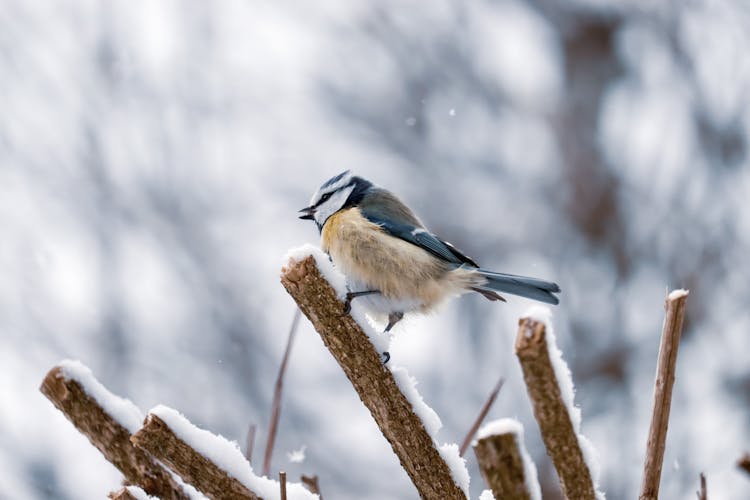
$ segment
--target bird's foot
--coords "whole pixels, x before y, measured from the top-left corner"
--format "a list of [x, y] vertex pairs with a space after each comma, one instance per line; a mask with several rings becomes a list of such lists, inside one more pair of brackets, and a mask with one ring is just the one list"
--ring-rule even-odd
[[391, 312], [388, 317], [389, 321], [383, 333], [387, 333], [403, 318], [404, 314], [403, 312]]
[[344, 304], [344, 314], [347, 314], [351, 312], [351, 303], [354, 298], [362, 296], [375, 294], [379, 294], [381, 292], [378, 290], [365, 290], [367, 291], [353, 292], [347, 292]]

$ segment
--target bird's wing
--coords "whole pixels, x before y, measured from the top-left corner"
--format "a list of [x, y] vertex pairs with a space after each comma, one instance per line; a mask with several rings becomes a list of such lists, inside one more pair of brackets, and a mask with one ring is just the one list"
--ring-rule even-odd
[[401, 222], [385, 217], [381, 214], [374, 211], [369, 211], [365, 208], [360, 207], [362, 213], [365, 218], [379, 226], [390, 235], [416, 245], [443, 260], [457, 265], [468, 264], [474, 267], [479, 267], [473, 260], [463, 254], [449, 243], [443, 241], [420, 225], [416, 225], [408, 221]]

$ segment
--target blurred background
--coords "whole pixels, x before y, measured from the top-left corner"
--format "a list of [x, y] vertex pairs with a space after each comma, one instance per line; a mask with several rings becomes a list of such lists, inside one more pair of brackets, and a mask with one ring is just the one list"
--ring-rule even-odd
[[[599, 450], [602, 486], [611, 500], [636, 498], [640, 482], [665, 294], [669, 288], [689, 287], [688, 316], [680, 352], [661, 490], [664, 498], [690, 498], [698, 488], [698, 472], [706, 472], [711, 499], [748, 499], [750, 481], [733, 464], [750, 445], [750, 265], [750, 159], [750, 4], [740, 0], [406, 1], [54, 1], [0, 0], [0, 470], [0, 499], [100, 499], [117, 486], [120, 476], [37, 390], [46, 371], [63, 358], [81, 359], [114, 392], [131, 399], [144, 411], [161, 402], [178, 409], [195, 423], [243, 443], [250, 422], [260, 425], [254, 463], [260, 464], [271, 407], [273, 386], [295, 306], [278, 281], [286, 249], [319, 239], [314, 225], [295, 217], [322, 181], [348, 168], [399, 194], [434, 231], [491, 269], [555, 280], [563, 287], [562, 304], [552, 310], [559, 343], [574, 375], [585, 434]], [[499, 375], [508, 380], [488, 418], [519, 417], [547, 499], [561, 498], [554, 472], [542, 446], [513, 351], [517, 318], [531, 303], [518, 297], [498, 306], [478, 296], [464, 296], [430, 317], [410, 318], [398, 327], [390, 354], [419, 380], [419, 391], [442, 418], [441, 441], [460, 442]], [[317, 334], [303, 319], [291, 354], [272, 473], [318, 474], [326, 499], [399, 499], [417, 496], [406, 474]], [[472, 452], [467, 453], [473, 498], [484, 488]], [[292, 464], [286, 453], [306, 446], [306, 461]]]

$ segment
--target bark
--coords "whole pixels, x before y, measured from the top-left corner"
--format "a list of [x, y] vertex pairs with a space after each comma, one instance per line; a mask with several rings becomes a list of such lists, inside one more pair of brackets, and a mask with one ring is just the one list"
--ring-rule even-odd
[[486, 437], [477, 441], [474, 450], [482, 475], [496, 499], [511, 500], [531, 500], [531, 496], [526, 483], [525, 470], [524, 464], [517, 440], [517, 436], [512, 433], [505, 433]]
[[595, 491], [590, 471], [584, 459], [574, 427], [567, 408], [562, 399], [558, 381], [549, 357], [544, 323], [530, 318], [521, 318], [515, 347], [516, 353], [521, 365], [527, 389], [548, 455], [550, 456], [559, 476], [563, 494], [568, 500], [595, 500]]
[[174, 480], [169, 472], [161, 466], [142, 450], [135, 448], [130, 441], [131, 434], [102, 408], [93, 398], [89, 396], [78, 382], [66, 379], [58, 367], [54, 367], [46, 376], [42, 383], [40, 390], [106, 458], [110, 462], [122, 472], [126, 481], [140, 487], [149, 494], [167, 500], [181, 500], [190, 498]]
[[671, 403], [672, 391], [675, 380], [676, 361], [680, 338], [683, 327], [687, 294], [674, 292], [668, 296], [665, 306], [666, 312], [663, 328], [657, 364], [653, 403], [653, 410], [648, 439], [643, 479], [639, 500], [656, 500], [658, 497]]
[[380, 356], [362, 329], [349, 314], [344, 313], [344, 304], [337, 299], [335, 291], [322, 276], [317, 267], [314, 258], [310, 256], [302, 260], [288, 264], [282, 271], [281, 281], [302, 311], [310, 320], [325, 344], [344, 371], [360, 398], [371, 413], [385, 437], [389, 442], [422, 498], [431, 499], [466, 499], [465, 495], [453, 480], [450, 469], [440, 455], [431, 436], [396, 383], [392, 374], [383, 364]]
[[149, 414], [141, 430], [132, 436], [131, 442], [165, 464], [178, 474], [186, 483], [190, 484], [209, 498], [214, 499], [239, 500], [245, 499], [258, 500], [259, 496], [250, 490], [242, 483], [195, 450], [176, 435], [165, 422], [155, 415]]

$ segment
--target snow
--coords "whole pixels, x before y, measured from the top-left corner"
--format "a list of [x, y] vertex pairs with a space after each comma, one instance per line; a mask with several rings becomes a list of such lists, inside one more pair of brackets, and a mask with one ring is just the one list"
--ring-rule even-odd
[[[236, 442], [231, 442], [221, 436], [196, 427], [177, 411], [163, 405], [157, 405], [148, 414], [160, 417], [177, 436], [228, 474], [236, 479], [258, 495], [269, 500], [280, 498], [280, 486], [278, 482], [265, 477], [260, 477], [255, 475], [251, 466], [245, 458]], [[311, 493], [299, 484], [287, 483], [287, 494], [289, 499], [316, 499], [319, 497]]]
[[669, 301], [673, 301], [686, 296], [689, 294], [689, 291], [684, 289], [677, 289], [668, 294], [668, 299]]
[[127, 486], [125, 489], [135, 498], [138, 500], [145, 500], [158, 499], [158, 497], [153, 497], [149, 495], [142, 489], [136, 486]]
[[524, 431], [523, 426], [520, 421], [510, 418], [504, 418], [488, 422], [477, 432], [476, 441], [494, 435], [512, 434], [515, 440], [522, 458], [524, 467], [524, 475], [526, 486], [532, 500], [541, 500], [542, 498], [536, 467], [525, 447], [524, 440]]
[[287, 453], [288, 460], [292, 463], [301, 463], [305, 461], [306, 455], [306, 447], [304, 444], [302, 447], [296, 450], [292, 450], [292, 451]]
[[582, 452], [583, 457], [589, 469], [598, 499], [604, 499], [604, 494], [598, 490], [600, 467], [598, 456], [595, 449], [588, 439], [580, 433], [581, 419], [581, 410], [574, 403], [574, 395], [575, 391], [571, 373], [567, 363], [563, 360], [561, 351], [558, 347], [551, 319], [551, 312], [549, 308], [541, 305], [535, 305], [526, 310], [523, 317], [533, 319], [544, 323], [549, 357], [560, 389], [561, 397], [567, 409]]
[[435, 437], [442, 426], [442, 422], [436, 412], [430, 406], [426, 404], [416, 388], [417, 382], [415, 378], [409, 375], [405, 368], [394, 365], [390, 368], [394, 378], [401, 391], [411, 404], [415, 413], [422, 421], [429, 435]]
[[129, 400], [113, 394], [102, 385], [94, 376], [91, 370], [78, 360], [64, 360], [58, 364], [64, 379], [78, 382], [86, 393], [94, 399], [106, 412], [110, 416], [132, 434], [136, 432], [141, 428], [144, 418], [140, 410]]
[[466, 466], [466, 460], [460, 456], [460, 451], [458, 445], [454, 443], [445, 443], [438, 448], [439, 453], [450, 469], [453, 480], [465, 494], [468, 499], [469, 496], [470, 477]]
[[486, 489], [481, 492], [481, 493], [479, 497], [479, 500], [495, 500], [495, 498], [491, 490], [487, 489]]

